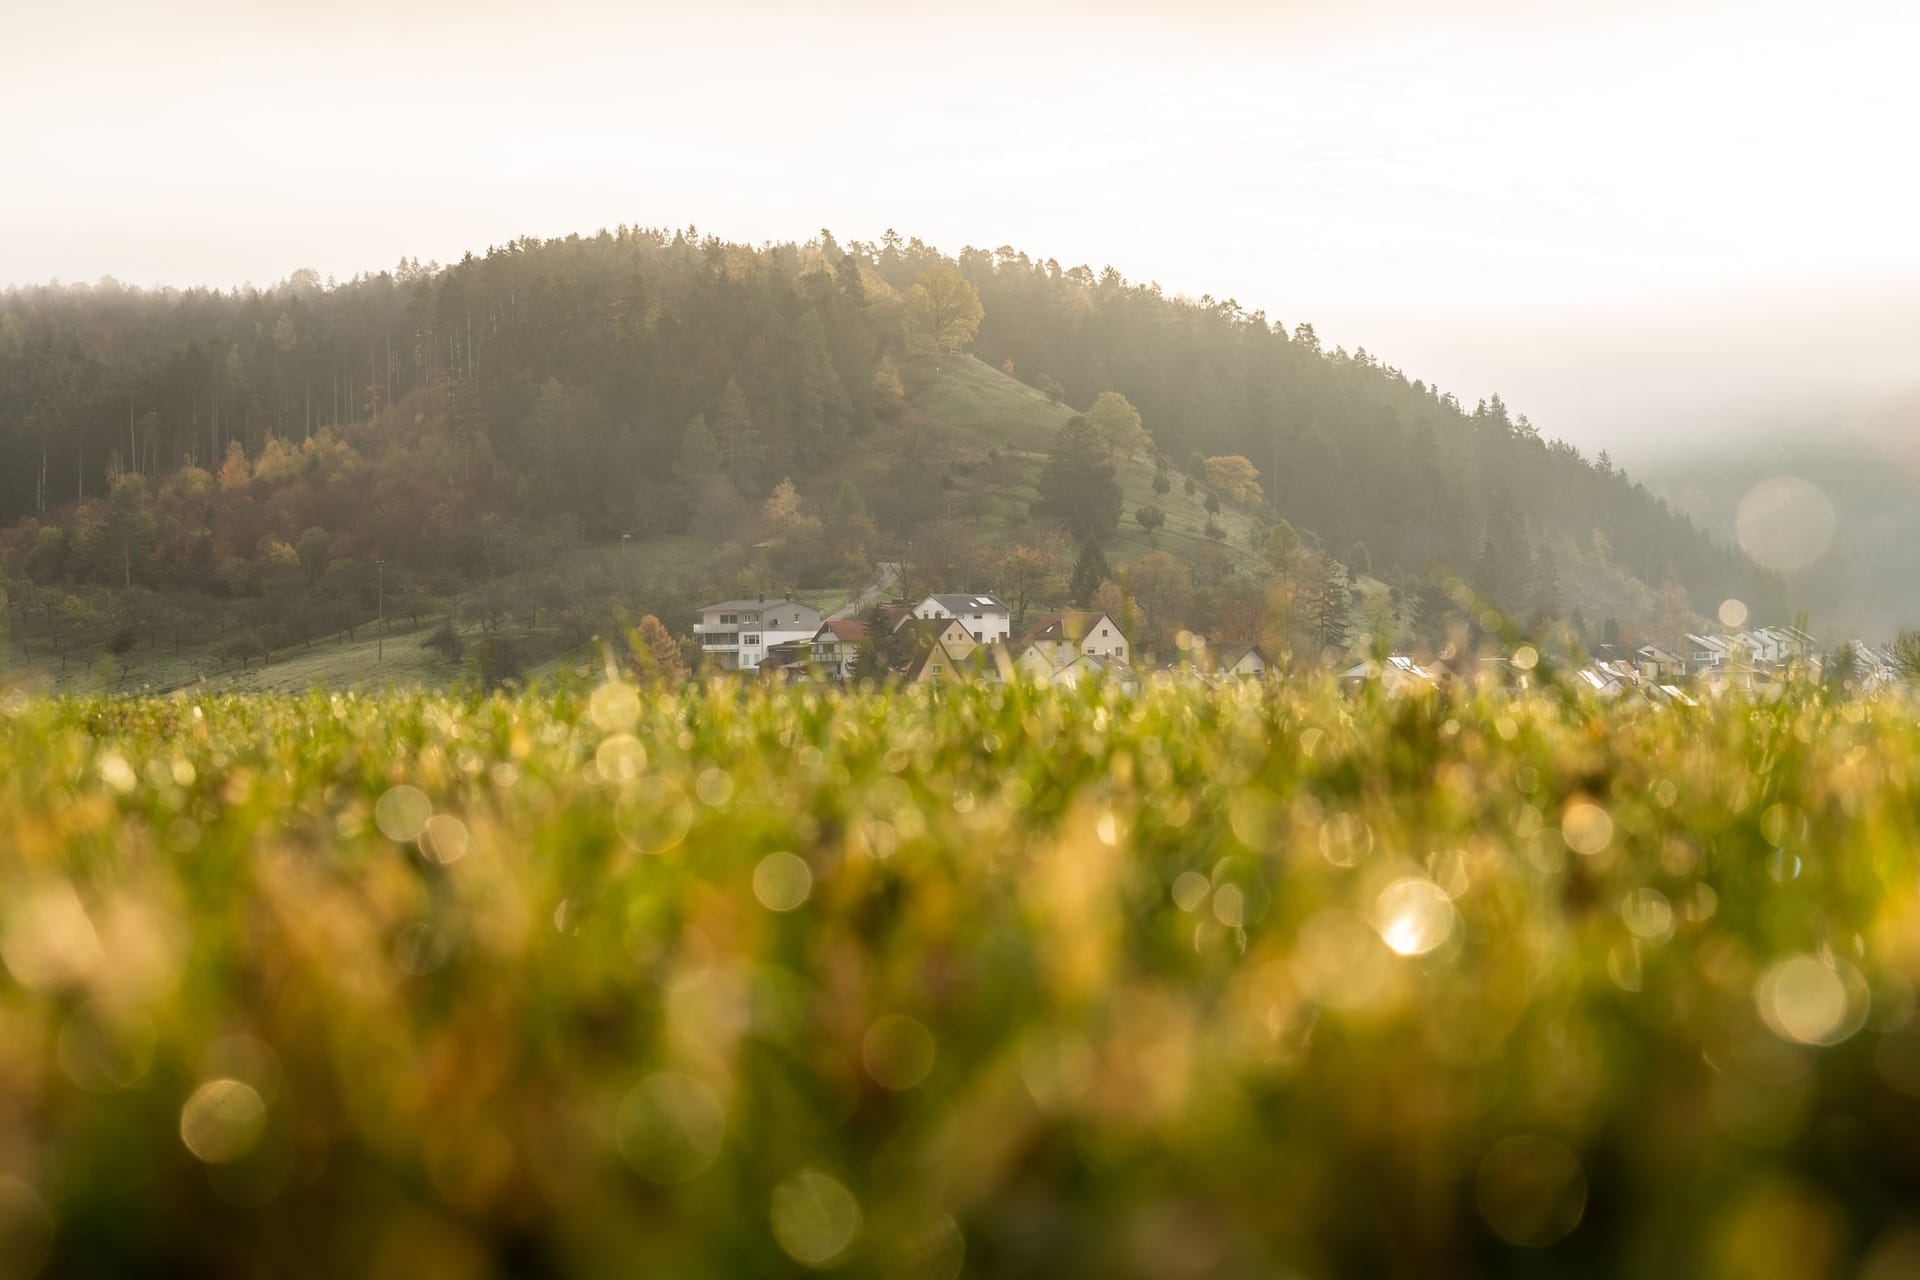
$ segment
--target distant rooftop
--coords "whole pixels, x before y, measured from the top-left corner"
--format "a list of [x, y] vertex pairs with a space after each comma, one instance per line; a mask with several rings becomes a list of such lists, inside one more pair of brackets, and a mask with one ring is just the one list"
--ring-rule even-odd
[[947, 611], [955, 613], [992, 610], [1003, 612], [1010, 612], [1009, 607], [994, 596], [982, 594], [935, 594], [929, 597]]
[[786, 598], [763, 598], [736, 599], [702, 606], [699, 612], [726, 611], [762, 610], [785, 608], [789, 606], [818, 611], [816, 607]]

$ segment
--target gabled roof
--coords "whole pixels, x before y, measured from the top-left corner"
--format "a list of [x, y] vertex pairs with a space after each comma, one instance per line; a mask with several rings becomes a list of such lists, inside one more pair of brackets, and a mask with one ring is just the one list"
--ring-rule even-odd
[[699, 612], [724, 611], [741, 611], [748, 610], [761, 611], [784, 609], [790, 606], [805, 610], [810, 610], [816, 614], [822, 612], [815, 606], [808, 605], [788, 598], [756, 598], [729, 600], [701, 606]]
[[956, 626], [971, 639], [971, 634], [959, 618], [943, 618], [923, 619], [909, 616], [901, 619], [894, 629], [895, 634], [903, 634], [920, 642], [923, 647], [938, 643], [942, 634]]
[[868, 630], [868, 623], [853, 619], [830, 619], [824, 622], [814, 638], [817, 642], [831, 639], [846, 643], [859, 643], [865, 640]]
[[1385, 675], [1431, 681], [1436, 679], [1435, 674], [1414, 661], [1412, 657], [1405, 655], [1391, 655], [1382, 662], [1364, 661], [1339, 674], [1341, 679], [1370, 679]]
[[1230, 670], [1251, 655], [1257, 657], [1263, 664], [1271, 665], [1271, 661], [1257, 642], [1231, 646], [1220, 651], [1220, 655], [1217, 662], [1218, 669], [1225, 671]]
[[976, 645], [963, 654], [957, 655], [942, 641], [937, 641], [915, 655], [902, 670], [902, 674], [909, 680], [919, 679], [931, 665], [938, 663], [945, 669], [957, 674], [972, 671], [984, 671], [986, 666], [983, 656], [987, 647]]
[[1062, 611], [1039, 615], [1023, 639], [1023, 643], [1066, 640], [1076, 642], [1085, 639], [1103, 620], [1125, 639], [1125, 635], [1109, 614], [1099, 611]]
[[[1022, 642], [1018, 647], [1018, 652], [1014, 660], [1016, 664], [1024, 663], [1042, 665], [1048, 668], [1053, 668], [1065, 664], [1057, 658], [1054, 650], [1032, 642]], [[1066, 661], [1072, 661], [1070, 656]]]
[[958, 614], [973, 612], [988, 612], [1011, 613], [1009, 607], [995, 597], [987, 594], [934, 594], [923, 598], [923, 602], [929, 598], [949, 613]]

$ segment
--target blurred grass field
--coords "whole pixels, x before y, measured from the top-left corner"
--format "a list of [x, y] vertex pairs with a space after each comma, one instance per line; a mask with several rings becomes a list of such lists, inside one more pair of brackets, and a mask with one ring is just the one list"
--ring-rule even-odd
[[1920, 956], [1920, 733], [1911, 704], [1798, 698], [1682, 711], [1497, 694], [1354, 701], [1325, 686], [850, 693], [725, 686], [654, 691], [619, 683], [493, 698], [417, 693], [34, 701], [0, 695], [0, 1275], [765, 1276], [1536, 1276], [1891, 1277], [1920, 1271], [1920, 1024], [1912, 1019]]

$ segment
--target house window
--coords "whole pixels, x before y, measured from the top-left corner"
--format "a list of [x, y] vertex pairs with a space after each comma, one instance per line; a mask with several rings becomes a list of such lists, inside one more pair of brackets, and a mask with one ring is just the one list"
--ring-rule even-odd
[[760, 643], [760, 636], [756, 634], [748, 634], [741, 637], [741, 641], [744, 645], [755, 646]]
[[738, 621], [738, 615], [734, 614], [721, 614], [720, 619], [720, 625], [736, 625]]
[[1112, 651], [1115, 656], [1123, 656], [1125, 651], [1123, 645], [1115, 645]]
[[1101, 638], [1107, 638], [1109, 635], [1109, 629], [1104, 627], [1100, 631]]

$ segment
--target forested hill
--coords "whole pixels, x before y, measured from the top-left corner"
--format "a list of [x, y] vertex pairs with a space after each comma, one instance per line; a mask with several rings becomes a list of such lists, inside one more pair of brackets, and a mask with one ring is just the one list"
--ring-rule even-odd
[[[0, 572], [31, 583], [95, 583], [245, 598], [377, 560], [444, 585], [490, 579], [570, 541], [675, 538], [752, 546], [768, 536], [767, 497], [792, 478], [782, 531], [809, 530], [833, 545], [788, 576], [856, 575], [875, 551], [909, 544], [935, 514], [968, 516], [933, 487], [1001, 473], [1003, 498], [1028, 483], [1017, 438], [967, 453], [925, 390], [962, 348], [1073, 410], [1115, 391], [1137, 407], [1145, 433], [1117, 455], [1158, 467], [1152, 493], [1220, 486], [1206, 459], [1244, 455], [1259, 481], [1220, 495], [1246, 519], [1249, 544], [1281, 517], [1357, 573], [1414, 584], [1441, 563], [1516, 616], [1579, 609], [1651, 622], [1661, 590], [1705, 612], [1728, 594], [1776, 608], [1777, 587], [1611, 466], [1544, 439], [1495, 399], [1472, 409], [1362, 352], [1324, 351], [1307, 323], [1290, 330], [1230, 302], [1168, 298], [1156, 287], [1003, 250], [946, 257], [916, 241], [739, 246], [685, 232], [622, 229], [585, 237], [518, 242], [445, 266], [415, 264], [337, 284], [303, 271], [271, 289], [144, 291], [112, 284], [18, 288], [0, 295], [0, 529]], [[1064, 514], [1043, 495], [995, 527]], [[1072, 520], [1074, 542], [1111, 537], [1119, 506], [1091, 528]]]
[[[962, 252], [958, 266], [980, 289], [986, 315], [974, 349], [987, 361], [1008, 361], [1024, 380], [1059, 383], [1069, 403], [1084, 404], [1106, 389], [1120, 390], [1138, 408], [1160, 447], [1175, 457], [1243, 453], [1261, 468], [1269, 497], [1292, 523], [1316, 531], [1336, 553], [1364, 541], [1373, 565], [1417, 574], [1437, 560], [1467, 573], [1482, 562], [1490, 536], [1525, 557], [1544, 540], [1599, 552], [1648, 585], [1678, 580], [1701, 607], [1717, 592], [1743, 591], [1755, 599], [1777, 595], [1777, 583], [1755, 577], [1745, 559], [1703, 537], [1688, 519], [1611, 465], [1605, 454], [1590, 462], [1565, 442], [1543, 438], [1523, 414], [1513, 417], [1497, 395], [1467, 411], [1454, 397], [1372, 357], [1366, 350], [1323, 349], [1309, 322], [1293, 327], [1230, 301], [1171, 299], [1153, 284], [1128, 283], [1110, 268], [1100, 274], [1004, 250]], [[1508, 594], [1495, 582], [1482, 584], [1495, 597]]]

